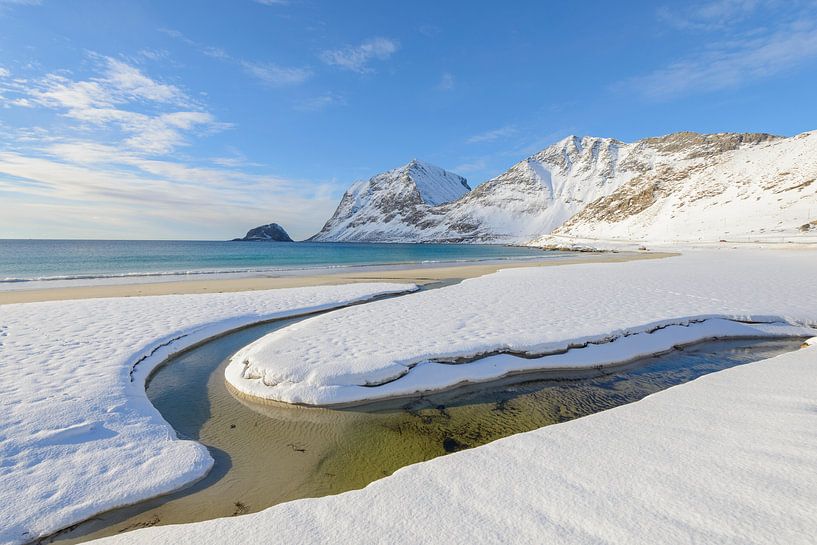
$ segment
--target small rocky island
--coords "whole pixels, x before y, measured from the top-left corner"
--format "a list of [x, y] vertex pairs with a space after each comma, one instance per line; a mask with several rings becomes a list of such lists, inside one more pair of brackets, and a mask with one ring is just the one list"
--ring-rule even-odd
[[286, 242], [294, 242], [282, 226], [276, 223], [271, 223], [269, 224], [260, 226], [249, 230], [244, 238], [237, 238], [231, 240], [233, 241], [263, 241]]

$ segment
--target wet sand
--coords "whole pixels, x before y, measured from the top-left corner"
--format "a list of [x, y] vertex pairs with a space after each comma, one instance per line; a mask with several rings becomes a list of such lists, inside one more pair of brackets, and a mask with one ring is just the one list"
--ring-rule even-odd
[[20, 289], [9, 291], [0, 291], [0, 304], [76, 299], [183, 294], [238, 292], [282, 288], [367, 282], [400, 282], [422, 284], [444, 281], [454, 281], [486, 275], [501, 269], [528, 267], [555, 266], [582, 263], [617, 262], [668, 257], [677, 254], [652, 252], [621, 252], [617, 253], [579, 253], [569, 257], [545, 258], [539, 260], [498, 261], [489, 263], [442, 264], [433, 266], [412, 265], [402, 266], [375, 266], [362, 269], [342, 269], [337, 272], [326, 272], [319, 274], [269, 274], [240, 278], [218, 278], [142, 283], [130, 283], [52, 288]]

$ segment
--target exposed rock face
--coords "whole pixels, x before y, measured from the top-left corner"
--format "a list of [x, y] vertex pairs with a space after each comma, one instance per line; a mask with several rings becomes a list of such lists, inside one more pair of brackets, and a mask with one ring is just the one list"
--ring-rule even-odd
[[[788, 139], [760, 133], [702, 134], [684, 132], [627, 143], [608, 138], [570, 136], [511, 167], [508, 171], [467, 192], [463, 178], [418, 161], [352, 186], [344, 196], [336, 212], [315, 240], [351, 240], [379, 242], [472, 242], [523, 243], [549, 233], [571, 237], [664, 240], [730, 239], [780, 231], [807, 232], [798, 228], [817, 214], [817, 133], [806, 133]], [[444, 180], [439, 186], [460, 191], [447, 191], [444, 197], [424, 198], [421, 189], [427, 179]]]
[[254, 228], [248, 231], [245, 237], [233, 239], [235, 241], [266, 241], [289, 242], [293, 241], [283, 227], [276, 223], [272, 223]]

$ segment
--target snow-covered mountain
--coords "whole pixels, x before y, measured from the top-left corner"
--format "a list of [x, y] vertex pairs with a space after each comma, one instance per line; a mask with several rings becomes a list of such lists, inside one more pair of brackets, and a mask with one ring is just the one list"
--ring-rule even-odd
[[630, 240], [711, 240], [752, 237], [759, 234], [807, 231], [817, 213], [817, 160], [817, 132], [786, 138], [754, 133], [727, 133], [706, 135], [684, 132], [627, 143], [608, 138], [570, 136], [513, 166], [508, 171], [468, 192], [463, 178], [427, 164], [416, 162], [353, 185], [345, 194], [336, 212], [315, 239], [405, 242], [525, 242], [547, 234], [586, 238], [618, 238]]
[[428, 218], [435, 215], [434, 208], [457, 199], [469, 192], [470, 188], [465, 178], [424, 162], [413, 160], [405, 166], [376, 175], [368, 180], [356, 182], [344, 194], [337, 209], [318, 234], [310, 239], [317, 241], [412, 242], [416, 241], [425, 228]]
[[702, 135], [683, 133], [642, 141], [644, 145], [674, 159], [647, 168], [609, 194], [597, 198], [555, 231], [554, 235], [579, 238], [660, 241], [777, 241], [799, 235], [817, 234], [817, 131], [788, 138], [778, 138], [765, 135]]

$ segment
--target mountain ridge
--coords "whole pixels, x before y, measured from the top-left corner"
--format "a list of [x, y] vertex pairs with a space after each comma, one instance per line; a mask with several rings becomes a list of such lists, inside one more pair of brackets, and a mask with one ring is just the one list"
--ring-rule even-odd
[[[314, 240], [328, 241], [522, 243], [551, 234], [587, 238], [612, 236], [642, 240], [660, 238], [659, 229], [674, 240], [732, 236], [775, 231], [779, 225], [790, 231], [813, 220], [800, 202], [814, 203], [814, 213], [817, 217], [817, 197], [811, 187], [813, 156], [817, 156], [817, 138], [813, 132], [791, 137], [782, 137], [765, 133], [725, 133], [705, 134], [683, 131], [626, 143], [613, 138], [571, 135], [520, 161], [506, 171], [453, 199], [439, 199], [436, 204], [406, 195], [406, 176], [416, 185], [432, 172], [450, 182], [462, 177], [418, 160], [353, 185], [345, 194], [337, 210]], [[763, 215], [749, 214], [743, 221], [723, 222], [713, 203], [723, 206], [724, 194], [739, 200], [746, 211], [764, 209]], [[782, 178], [794, 186], [804, 184], [799, 194], [777, 195]], [[764, 182], [755, 184], [742, 164], [751, 164], [755, 176]], [[702, 209], [693, 217], [672, 207]], [[735, 191], [728, 181], [738, 179], [743, 190]], [[688, 233], [684, 233], [684, 220], [692, 223]], [[770, 214], [778, 201], [779, 217]], [[427, 172], [409, 168], [414, 164], [421, 165]]]

